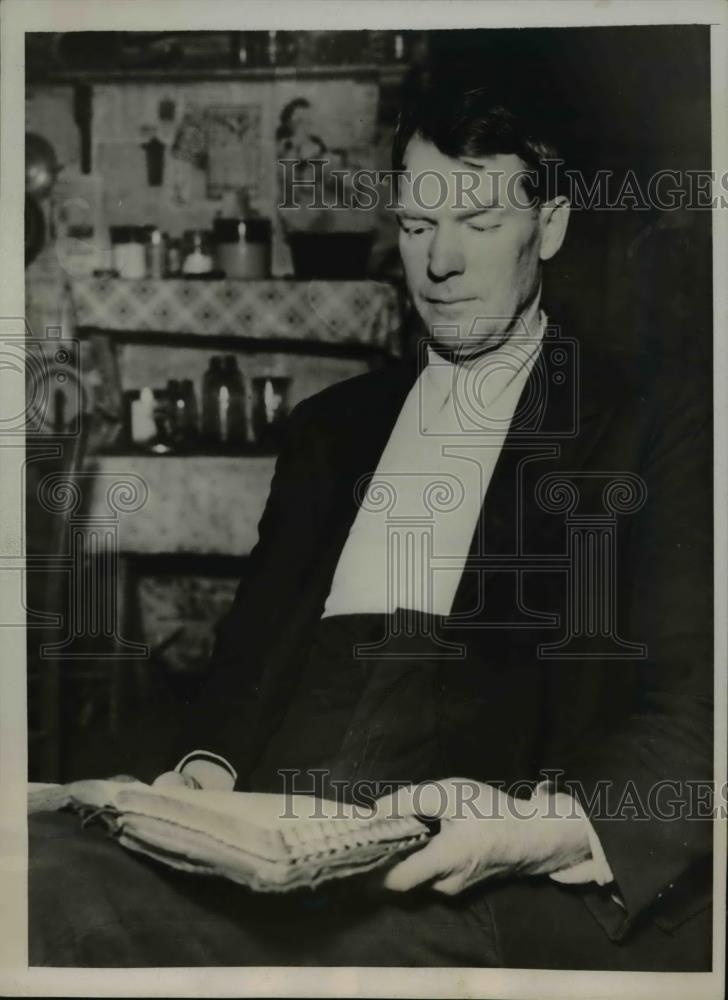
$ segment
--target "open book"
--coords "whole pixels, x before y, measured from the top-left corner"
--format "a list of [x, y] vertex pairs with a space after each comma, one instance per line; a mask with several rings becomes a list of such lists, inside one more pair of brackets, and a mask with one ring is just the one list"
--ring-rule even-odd
[[333, 878], [342, 878], [377, 868], [424, 845], [430, 830], [415, 817], [360, 816], [350, 806], [310, 796], [192, 790], [184, 788], [158, 789], [139, 782], [88, 780], [64, 785], [30, 785], [29, 813], [71, 807], [82, 814], [102, 816], [121, 845], [183, 871], [222, 876], [261, 892], [274, 892], [314, 886]]

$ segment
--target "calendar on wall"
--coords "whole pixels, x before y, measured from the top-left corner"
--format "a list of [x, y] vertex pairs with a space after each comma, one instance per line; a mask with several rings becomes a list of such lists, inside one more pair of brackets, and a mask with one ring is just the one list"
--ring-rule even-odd
[[210, 106], [205, 109], [205, 128], [207, 140], [207, 197], [217, 198], [227, 191], [246, 188], [253, 199], [257, 193], [260, 176], [260, 163], [262, 109], [260, 105], [242, 105], [238, 106]]

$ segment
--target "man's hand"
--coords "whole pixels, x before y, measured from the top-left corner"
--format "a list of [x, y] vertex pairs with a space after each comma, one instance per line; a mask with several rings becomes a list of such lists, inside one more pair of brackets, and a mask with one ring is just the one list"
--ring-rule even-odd
[[435, 891], [453, 896], [483, 879], [501, 876], [521, 876], [551, 873], [586, 860], [590, 855], [588, 835], [583, 821], [575, 816], [542, 816], [529, 801], [512, 797], [492, 786], [465, 779], [454, 778], [403, 788], [376, 801], [376, 814], [386, 816], [418, 815], [424, 819], [440, 819], [440, 831], [423, 848], [392, 867], [385, 876], [384, 887], [397, 891], [406, 891], [428, 882]]

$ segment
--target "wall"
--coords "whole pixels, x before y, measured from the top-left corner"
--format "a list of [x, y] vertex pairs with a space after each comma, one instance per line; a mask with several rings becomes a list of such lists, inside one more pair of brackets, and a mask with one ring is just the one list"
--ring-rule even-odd
[[[49, 230], [45, 248], [26, 271], [27, 318], [36, 337], [43, 339], [47, 327], [62, 326], [64, 337], [74, 337], [73, 320], [65, 285], [67, 277], [110, 266], [107, 226], [126, 223], [154, 224], [174, 237], [193, 227], [209, 228], [215, 215], [237, 212], [235, 193], [210, 195], [208, 170], [202, 165], [171, 154], [185, 116], [199, 117], [208, 107], [258, 107], [260, 131], [247, 159], [250, 184], [252, 206], [275, 221], [275, 133], [281, 108], [298, 96], [311, 101], [311, 130], [349, 166], [387, 167], [392, 126], [378, 123], [379, 89], [377, 82], [340, 78], [333, 80], [102, 84], [93, 87], [92, 144], [92, 174], [81, 175], [79, 131], [73, 117], [73, 92], [71, 86], [30, 86], [26, 104], [26, 131], [40, 134], [54, 146], [61, 169], [52, 197], [42, 202]], [[202, 669], [209, 657], [214, 625], [228, 606], [237, 581], [229, 577], [188, 571], [182, 574], [152, 573], [141, 576], [136, 589], [139, 634], [156, 651], [146, 669], [154, 684], [162, 683], [161, 706], [166, 682]], [[122, 387], [163, 386], [170, 377], [191, 377], [198, 386], [211, 350], [125, 345], [117, 351]], [[239, 358], [244, 375], [295, 373], [293, 401], [362, 370], [361, 360], [247, 353]], [[72, 712], [78, 745], [98, 746], [98, 738], [86, 734], [105, 731], [105, 691], [96, 683], [74, 686]], [[143, 144], [155, 135], [165, 144], [164, 178], [160, 187], [149, 186]], [[279, 224], [274, 226], [273, 270], [276, 275], [291, 273], [291, 263]], [[385, 254], [397, 243], [394, 224], [378, 216], [379, 254]], [[94, 227], [89, 236], [68, 236], [71, 224]], [[136, 671], [128, 672], [127, 696], [134, 697]], [[88, 775], [91, 761], [84, 758], [75, 773]]]
[[[235, 189], [246, 186], [254, 209], [274, 221], [273, 274], [292, 273], [290, 257], [276, 214], [276, 130], [281, 110], [297, 97], [310, 101], [311, 133], [321, 139], [336, 162], [349, 167], [387, 167], [391, 127], [378, 124], [379, 86], [375, 80], [334, 79], [160, 83], [97, 84], [93, 87], [92, 138], [92, 174], [81, 176], [78, 131], [73, 118], [72, 87], [36, 86], [29, 90], [26, 108], [26, 129], [45, 136], [53, 144], [62, 167], [52, 204], [45, 207], [61, 224], [64, 216], [94, 225], [95, 267], [109, 267], [107, 226], [121, 224], [155, 224], [171, 236], [180, 236], [188, 228], [209, 228], [216, 214], [231, 215], [239, 210]], [[216, 176], [190, 153], [189, 129], [209, 129], [209, 108], [242, 108], [252, 109], [251, 139], [228, 167], [229, 191], [209, 190]], [[164, 143], [164, 169], [162, 186], [149, 186], [144, 144], [154, 137]], [[394, 243], [394, 227], [381, 213], [371, 220], [383, 232], [389, 245]], [[70, 251], [64, 265], [71, 270], [76, 264]], [[220, 164], [220, 155], [211, 157], [212, 164]]]

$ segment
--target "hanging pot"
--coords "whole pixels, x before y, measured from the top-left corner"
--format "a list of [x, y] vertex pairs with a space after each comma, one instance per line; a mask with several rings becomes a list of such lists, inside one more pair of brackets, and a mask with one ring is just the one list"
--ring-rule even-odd
[[51, 144], [41, 136], [33, 133], [27, 133], [25, 137], [25, 185], [26, 193], [33, 195], [39, 199], [45, 198], [49, 193], [55, 181], [59, 168], [55, 152]]

